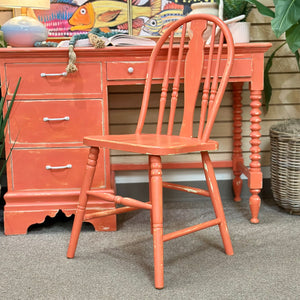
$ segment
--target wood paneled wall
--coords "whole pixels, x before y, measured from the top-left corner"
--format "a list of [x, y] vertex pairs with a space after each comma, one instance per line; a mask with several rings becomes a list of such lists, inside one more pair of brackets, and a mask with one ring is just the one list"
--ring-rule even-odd
[[[277, 54], [274, 60], [270, 75], [271, 81], [273, 88], [273, 94], [268, 113], [266, 113], [264, 103], [262, 108], [261, 123], [261, 146], [262, 166], [270, 166], [270, 152], [269, 129], [271, 125], [283, 120], [291, 118], [300, 118], [300, 74], [294, 56], [285, 45]], [[139, 86], [135, 87], [110, 87], [110, 127], [111, 133], [122, 133], [128, 131], [132, 132], [137, 119], [137, 116], [141, 99], [142, 87]], [[232, 150], [232, 110], [231, 87], [229, 86], [218, 115], [212, 136], [220, 142], [220, 151], [212, 155], [212, 157], [219, 160], [230, 159]], [[247, 20], [251, 23], [251, 41], [256, 42], [264, 42], [268, 41], [273, 43], [273, 47], [266, 53], [266, 59], [272, 52], [285, 38], [277, 39], [272, 31], [270, 24], [271, 18], [261, 16], [256, 9], [253, 9]], [[243, 147], [245, 164], [249, 166], [250, 130], [250, 104], [248, 88], [248, 84], [244, 84], [243, 99]], [[113, 152], [112, 163], [119, 163], [125, 162], [139, 163], [146, 162], [145, 158], [134, 155], [125, 155], [119, 152]], [[181, 160], [189, 162], [199, 158], [197, 154], [191, 154], [182, 157]], [[263, 3], [274, 9], [273, 0], [264, 0]], [[155, 99], [158, 104], [159, 92], [152, 94]], [[164, 161], [174, 161], [174, 157], [167, 157]], [[151, 128], [151, 123], [147, 124]]]
[[[295, 118], [300, 118], [300, 73], [296, 61], [295, 56], [292, 54], [287, 45], [286, 45], [278, 51], [273, 61], [273, 65], [270, 71], [270, 78], [273, 89], [273, 93], [268, 113], [263, 106], [263, 114], [261, 115], [262, 137], [262, 143], [261, 147], [262, 151], [262, 166], [269, 166], [269, 152], [270, 146], [268, 132], [271, 125], [286, 119]], [[277, 39], [271, 28], [270, 24], [271, 18], [263, 17], [254, 9], [249, 16], [249, 20], [251, 23], [251, 36], [253, 42], [269, 41], [273, 43], [272, 47], [266, 54], [266, 59], [285, 39], [283, 35], [280, 39]], [[274, 9], [273, 2], [272, 0], [262, 0], [263, 3], [273, 9]], [[244, 113], [244, 118], [246, 119], [248, 115]], [[247, 103], [246, 98], [243, 103]]]
[[[262, 136], [261, 141], [261, 146], [262, 166], [269, 166], [270, 153], [269, 130], [270, 126], [275, 123], [282, 120], [292, 118], [300, 118], [300, 74], [294, 57], [286, 45], [277, 54], [274, 60], [270, 76], [273, 89], [273, 94], [272, 99], [268, 113], [265, 112], [265, 107], [263, 106], [261, 129]], [[111, 133], [116, 133], [133, 132], [137, 120], [143, 88], [142, 86], [126, 86], [124, 87], [110, 87], [109, 91], [110, 93], [109, 101], [110, 109], [110, 129]], [[219, 160], [230, 159], [232, 148], [232, 103], [230, 86], [229, 86], [220, 110], [213, 133], [213, 137], [220, 142], [220, 150], [216, 153], [212, 157]], [[260, 15], [254, 8], [247, 20], [251, 22], [251, 41], [258, 42], [269, 41], [273, 43], [273, 47], [266, 53], [266, 57], [269, 57], [271, 53], [285, 38], [277, 39], [271, 29], [270, 24], [271, 19]], [[249, 165], [249, 144], [250, 136], [249, 125], [250, 111], [248, 85], [245, 83], [243, 95], [243, 148], [246, 165]], [[145, 158], [139, 156], [126, 154], [119, 152], [112, 152], [112, 163], [119, 163], [126, 162], [139, 163], [146, 162]], [[12, 16], [12, 10], [0, 9], [0, 24], [3, 24], [6, 20]], [[182, 157], [182, 161], [192, 162], [199, 155], [190, 154]], [[159, 89], [152, 95], [154, 103], [158, 104], [159, 94]], [[274, 8], [272, 0], [262, 1], [271, 8]], [[150, 119], [146, 126], [150, 129], [153, 125]], [[175, 158], [169, 157], [165, 161], [171, 161]], [[155, 110], [155, 104], [152, 109]]]

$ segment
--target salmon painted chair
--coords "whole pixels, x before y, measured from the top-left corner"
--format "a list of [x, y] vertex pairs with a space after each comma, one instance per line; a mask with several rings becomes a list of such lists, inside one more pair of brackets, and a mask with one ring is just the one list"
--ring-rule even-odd
[[[158, 41], [150, 57], [141, 108], [137, 126], [134, 134], [89, 136], [84, 138], [84, 144], [90, 147], [89, 155], [71, 235], [67, 256], [69, 259], [74, 257], [83, 220], [140, 209], [150, 210], [151, 230], [153, 236], [155, 288], [161, 289], [164, 285], [163, 243], [172, 239], [180, 237], [209, 227], [218, 225], [224, 246], [226, 254], [232, 255], [233, 251], [213, 166], [208, 152], [218, 150], [218, 142], [210, 139], [210, 135], [229, 77], [233, 61], [234, 51], [233, 41], [227, 26], [218, 17], [202, 14], [186, 16], [173, 23]], [[92, 182], [96, 167], [99, 148], [106, 148], [148, 155], [150, 201], [145, 202], [130, 198], [119, 196], [96, 189], [91, 189]], [[209, 221], [170, 233], [163, 234], [163, 187], [192, 193], [211, 198], [216, 218]], [[161, 157], [165, 155], [175, 155], [197, 151], [201, 157], [207, 184], [207, 190], [163, 182]], [[146, 117], [153, 75], [156, 69], [157, 56], [165, 54], [165, 67], [158, 113], [156, 131], [152, 133], [143, 133], [143, 128]], [[124, 206], [107, 211], [94, 213], [90, 215], [86, 214], [85, 210], [89, 196], [98, 197], [103, 200], [115, 202]], [[196, 102], [200, 87], [202, 91], [200, 95], [201, 107], [200, 116], [197, 112], [198, 121], [193, 121]], [[181, 126], [177, 133], [173, 133], [174, 120], [178, 121], [176, 106], [183, 112], [180, 118]], [[180, 83], [184, 83], [184, 99], [179, 103], [178, 94]], [[202, 38], [208, 34], [203, 34], [208, 27], [212, 33], [209, 44]], [[181, 34], [181, 38], [174, 38], [176, 29]], [[195, 137], [193, 137], [193, 126], [197, 124]], [[214, 36], [218, 32], [218, 41]], [[188, 31], [190, 39], [186, 36]]]

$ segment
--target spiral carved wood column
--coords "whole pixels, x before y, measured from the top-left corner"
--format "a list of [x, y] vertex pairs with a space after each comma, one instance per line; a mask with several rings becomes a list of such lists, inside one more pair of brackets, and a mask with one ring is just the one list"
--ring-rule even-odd
[[233, 91], [233, 153], [232, 157], [233, 165], [233, 171], [234, 177], [233, 181], [234, 201], [241, 201], [241, 196], [240, 198], [242, 186], [243, 181], [240, 177], [243, 171], [239, 167], [239, 163], [243, 164], [242, 149], [242, 96], [242, 92], [243, 82], [239, 82], [237, 83], [232, 83]]
[[260, 207], [261, 200], [259, 194], [262, 188], [262, 176], [260, 158], [261, 160], [260, 150], [261, 152], [260, 145], [261, 141], [260, 140], [261, 135], [260, 131], [261, 127], [260, 125], [261, 119], [260, 117], [261, 113], [260, 106], [261, 108], [261, 96], [262, 92], [259, 90], [251, 90], [250, 94], [251, 102], [251, 119], [250, 117], [251, 125], [250, 127], [251, 131], [250, 135], [251, 139], [250, 144], [251, 144], [250, 153], [251, 151], [250, 157], [251, 161], [250, 166], [248, 182], [251, 194], [252, 194], [249, 200], [250, 209], [252, 214], [251, 223], [259, 223], [258, 215]]

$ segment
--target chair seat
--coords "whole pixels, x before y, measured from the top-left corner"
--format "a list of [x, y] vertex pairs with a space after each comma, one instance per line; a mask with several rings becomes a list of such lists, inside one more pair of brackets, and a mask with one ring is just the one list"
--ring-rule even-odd
[[148, 154], [149, 155], [165, 155], [176, 154], [200, 151], [213, 151], [218, 149], [218, 142], [211, 140], [204, 142], [201, 141], [197, 138], [191, 138], [187, 137], [166, 135], [150, 134], [125, 134], [121, 135], [114, 135], [92, 136], [88, 136], [84, 138], [84, 144], [85, 144], [91, 147], [99, 147], [117, 150]]

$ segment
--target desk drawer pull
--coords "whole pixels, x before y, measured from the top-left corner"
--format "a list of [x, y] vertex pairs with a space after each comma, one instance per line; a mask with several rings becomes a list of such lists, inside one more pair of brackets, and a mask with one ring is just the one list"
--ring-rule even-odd
[[53, 167], [55, 166], [46, 165], [46, 169], [48, 170], [52, 170], [67, 169], [71, 169], [72, 167], [72, 165], [70, 164], [68, 164], [64, 166], [57, 166]]
[[128, 73], [132, 74], [134, 72], [134, 68], [133, 67], [129, 67], [128, 69]]
[[44, 117], [43, 120], [44, 122], [55, 121], [69, 121], [70, 119], [70, 117], [68, 116], [61, 118], [52, 118]]
[[63, 72], [61, 73], [47, 73], [49, 74], [45, 73], [41, 73], [40, 76], [43, 77], [49, 77], [53, 76], [51, 77], [56, 76], [67, 76], [67, 72]]

